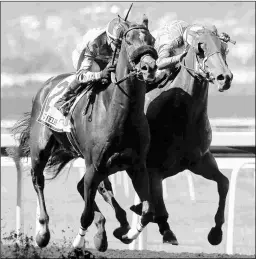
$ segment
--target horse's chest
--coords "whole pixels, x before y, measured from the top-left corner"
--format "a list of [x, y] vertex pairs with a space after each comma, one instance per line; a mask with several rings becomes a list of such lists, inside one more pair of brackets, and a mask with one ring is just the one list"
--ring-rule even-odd
[[[153, 162], [163, 167], [163, 169], [170, 169], [174, 171], [178, 171], [183, 170], [194, 164], [199, 161], [208, 148], [209, 146], [210, 132], [207, 131], [207, 129], [203, 129], [201, 125], [195, 124], [189, 124], [188, 121], [184, 121], [184, 124], [179, 124], [177, 120], [170, 125], [166, 125], [158, 131], [152, 131], [150, 155], [154, 161]], [[156, 158], [155, 154], [156, 149], [158, 157]]]

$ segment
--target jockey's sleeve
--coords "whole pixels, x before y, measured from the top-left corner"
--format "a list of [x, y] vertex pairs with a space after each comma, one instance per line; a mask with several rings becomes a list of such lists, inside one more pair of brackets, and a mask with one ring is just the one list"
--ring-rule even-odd
[[174, 56], [170, 56], [172, 55], [172, 51], [170, 47], [171, 46], [165, 45], [161, 47], [158, 53], [158, 58], [157, 63], [156, 61], [159, 70], [165, 69], [167, 68], [171, 68], [173, 67], [179, 62], [181, 54]]
[[99, 71], [100, 72], [93, 72], [91, 71], [92, 67], [95, 57], [95, 51], [92, 47], [88, 48], [88, 46], [84, 53], [84, 58], [79, 69], [77, 70], [76, 75], [77, 79], [81, 82], [83, 83], [87, 83], [97, 81], [100, 79], [101, 79], [101, 74], [103, 74]]

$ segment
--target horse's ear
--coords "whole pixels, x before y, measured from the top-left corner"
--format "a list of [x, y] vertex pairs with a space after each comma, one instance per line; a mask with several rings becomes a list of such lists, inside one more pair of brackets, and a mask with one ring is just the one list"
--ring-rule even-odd
[[145, 27], [148, 28], [148, 19], [146, 15], [144, 13], [143, 18], [143, 22], [142, 22]]

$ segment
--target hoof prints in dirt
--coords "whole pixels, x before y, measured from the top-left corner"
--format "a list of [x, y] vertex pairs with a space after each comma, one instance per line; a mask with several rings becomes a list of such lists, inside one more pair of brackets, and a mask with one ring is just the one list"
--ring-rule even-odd
[[17, 258], [21, 259], [30, 258], [36, 259], [49, 258], [55, 258], [70, 259], [77, 258], [81, 259], [98, 258], [104, 259], [105, 258], [255, 258], [255, 255], [243, 255], [237, 254], [233, 255], [221, 254], [192, 253], [167, 253], [163, 251], [159, 252], [150, 251], [146, 250], [139, 251], [135, 250], [116, 250], [110, 249], [105, 252], [99, 252], [93, 249], [88, 249], [88, 252], [83, 256], [76, 257], [73, 253], [69, 253], [71, 248], [60, 249], [59, 247], [50, 246], [46, 248], [42, 249], [32, 246], [26, 247], [21, 247], [14, 245], [5, 245], [1, 244], [1, 258]]

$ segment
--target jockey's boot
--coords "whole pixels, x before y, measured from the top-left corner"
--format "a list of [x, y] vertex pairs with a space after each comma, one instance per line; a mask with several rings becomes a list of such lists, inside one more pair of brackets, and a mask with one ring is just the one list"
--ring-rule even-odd
[[75, 78], [70, 84], [68, 87], [67, 92], [56, 102], [54, 106], [66, 117], [69, 111], [68, 109], [69, 105], [64, 105], [71, 97], [75, 95], [75, 92], [77, 88], [80, 84], [80, 82]]

